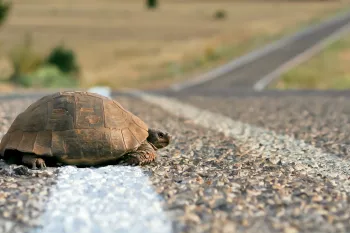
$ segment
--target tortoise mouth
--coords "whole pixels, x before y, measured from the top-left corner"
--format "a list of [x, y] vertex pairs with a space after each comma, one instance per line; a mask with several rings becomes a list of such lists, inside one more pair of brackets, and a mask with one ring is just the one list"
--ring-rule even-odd
[[158, 142], [153, 145], [158, 148], [158, 149], [163, 148], [169, 145], [169, 142]]
[[169, 142], [161, 142], [163, 143], [159, 143], [164, 147], [166, 146], [169, 145]]

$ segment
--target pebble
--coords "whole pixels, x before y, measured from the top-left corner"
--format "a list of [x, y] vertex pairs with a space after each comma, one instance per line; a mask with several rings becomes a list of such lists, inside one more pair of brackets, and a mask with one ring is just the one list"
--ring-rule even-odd
[[[23, 232], [28, 229], [37, 225], [39, 217], [43, 213], [45, 208], [44, 204], [47, 200], [49, 194], [49, 190], [55, 179], [55, 169], [50, 168], [44, 171], [32, 171], [26, 167], [21, 165], [9, 165], [0, 159], [0, 233], [17, 232]], [[16, 116], [33, 102], [35, 99], [31, 98], [25, 99], [4, 101], [0, 101], [0, 137], [4, 134]]]
[[[171, 115], [162, 111], [156, 106], [149, 104], [143, 108], [133, 100], [120, 97], [121, 102], [132, 111], [136, 113], [153, 127], [163, 128], [176, 134], [176, 138], [163, 154], [168, 153], [175, 155], [160, 160], [156, 167], [148, 166], [142, 168], [151, 172], [151, 180], [156, 187], [163, 187], [160, 193], [164, 198], [164, 208], [171, 212], [167, 206], [173, 206], [173, 203], [181, 203], [185, 205], [176, 205], [176, 210], [186, 215], [173, 215], [176, 232], [222, 232], [226, 224], [215, 224], [224, 221], [235, 226], [234, 232], [346, 232], [350, 230], [350, 208], [347, 191], [336, 189], [337, 184], [319, 176], [309, 176], [313, 162], [307, 164], [286, 162], [279, 153], [295, 153], [291, 151], [285, 151], [284, 147], [280, 145], [274, 148], [269, 135], [265, 135], [266, 145], [251, 145], [249, 140], [244, 144], [237, 145], [234, 138], [225, 137], [220, 133], [198, 127], [191, 122], [181, 119], [171, 120]], [[255, 98], [222, 100], [198, 97], [186, 98], [181, 99], [187, 102], [195, 102], [197, 106], [229, 114], [237, 114], [244, 122], [246, 114], [245, 107], [251, 105], [258, 106], [262, 112], [266, 106], [273, 107], [266, 103], [260, 105], [261, 99]], [[198, 179], [198, 175], [204, 182], [185, 183], [187, 192], [183, 192], [183, 186], [177, 181], [180, 176], [182, 180], [191, 179]], [[182, 219], [189, 215], [192, 220], [194, 212], [200, 219], [200, 223], [189, 222], [184, 225]], [[200, 153], [196, 153], [199, 137], [202, 142]], [[259, 112], [255, 111], [251, 119], [260, 119]], [[269, 147], [270, 154], [263, 154], [265, 146]], [[192, 157], [183, 163], [179, 163], [180, 158]], [[323, 216], [332, 216], [332, 222], [326, 221]], [[296, 151], [301, 156], [309, 151]], [[166, 172], [171, 179], [164, 179]], [[206, 229], [206, 225], [211, 226], [211, 230]], [[277, 137], [276, 145], [281, 144]], [[184, 168], [191, 172], [184, 173]], [[186, 206], [188, 211], [181, 212], [181, 209], [185, 210]], [[200, 214], [195, 211], [200, 207]], [[270, 111], [271, 115], [277, 111]], [[227, 153], [231, 156], [222, 156]]]
[[[160, 151], [157, 163], [142, 167], [143, 172], [148, 175], [154, 188], [162, 198], [161, 202], [162, 208], [173, 223], [173, 232], [259, 232], [330, 232], [350, 232], [350, 210], [349, 193], [338, 188], [338, 183], [319, 176], [309, 176], [312, 164], [288, 163], [280, 156], [284, 149], [276, 147], [270, 154], [263, 154], [264, 142], [260, 145], [250, 145], [249, 139], [245, 145], [237, 145], [234, 138], [226, 137], [220, 133], [198, 127], [189, 121], [175, 118], [152, 105], [144, 103], [137, 99], [118, 96], [117, 99], [128, 109], [140, 117], [152, 127], [165, 129], [175, 136], [170, 146]], [[215, 111], [229, 115], [233, 118], [283, 133], [290, 134], [347, 159], [349, 141], [348, 114], [338, 111], [339, 106], [348, 106], [344, 100], [333, 99], [323, 100], [313, 99], [303, 102], [297, 98], [285, 99], [256, 98], [216, 100], [198, 98], [187, 100]], [[54, 169], [47, 173], [35, 173], [31, 175], [18, 173], [0, 163], [0, 211], [0, 232], [7, 232], [7, 228], [25, 229], [39, 224], [37, 220], [43, 213], [43, 207], [47, 200], [50, 190], [56, 179], [56, 174]], [[28, 100], [13, 100], [0, 103], [0, 132], [4, 133], [18, 112], [32, 101]], [[116, 191], [116, 195], [129, 195], [127, 189]], [[95, 211], [102, 211], [101, 206], [92, 205]], [[127, 228], [125, 224], [115, 224], [122, 230]], [[302, 156], [309, 151], [298, 151], [298, 156]], [[267, 135], [263, 137], [267, 142], [271, 139]], [[17, 206], [19, 199], [23, 204]], [[251, 106], [249, 112], [246, 106]]]

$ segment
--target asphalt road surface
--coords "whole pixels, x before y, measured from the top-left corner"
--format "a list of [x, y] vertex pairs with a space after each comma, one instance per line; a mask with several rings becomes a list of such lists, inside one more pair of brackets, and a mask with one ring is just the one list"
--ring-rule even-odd
[[[173, 135], [173, 140], [168, 147], [160, 151], [156, 162], [142, 167], [112, 166], [97, 168], [77, 168], [73, 166], [50, 168], [44, 171], [31, 171], [22, 166], [9, 166], [0, 160], [0, 232], [104, 232], [282, 232], [286, 233], [303, 232], [350, 232], [350, 93], [346, 91], [340, 92], [286, 92], [266, 91], [257, 93], [250, 91], [233, 92], [221, 85], [222, 92], [208, 84], [201, 89], [193, 89], [178, 93], [170, 92], [159, 95], [141, 92], [115, 93], [113, 97], [129, 110], [143, 119], [149, 126], [164, 129]], [[39, 98], [41, 94], [0, 97], [0, 137], [4, 134], [18, 113]]]
[[[157, 162], [140, 168], [148, 181], [140, 175], [134, 176], [138, 171], [120, 170], [110, 167], [99, 169], [78, 170], [73, 167], [61, 168], [51, 168], [43, 172], [32, 172], [19, 168], [13, 169], [1, 163], [0, 232], [24, 232], [24, 228], [32, 232], [110, 232], [142, 232], [335, 232], [350, 232], [349, 180], [350, 176], [349, 147], [349, 98], [339, 97], [264, 97], [249, 97], [213, 98], [197, 97], [173, 98], [142, 95], [135, 97], [120, 95], [115, 97], [124, 106], [143, 119], [152, 127], [163, 128], [175, 136], [169, 147], [161, 151]], [[36, 99], [2, 101], [2, 133], [6, 130], [16, 114]], [[149, 181], [150, 187], [142, 186]], [[153, 191], [146, 191], [151, 187]]]
[[[301, 60], [310, 57], [314, 51], [322, 48], [322, 43], [326, 44], [325, 41], [338, 38], [345, 33], [350, 31], [350, 12], [342, 14], [335, 18], [326, 21], [322, 24], [317, 25], [268, 45], [259, 50], [255, 51], [229, 63], [225, 66], [220, 67], [192, 80], [183, 83], [177, 84], [173, 86], [174, 90], [180, 95], [187, 92], [201, 92], [205, 89], [210, 88], [210, 91], [220, 92], [222, 89], [245, 90], [253, 89], [260, 82], [265, 79], [270, 79], [274, 77], [267, 77], [275, 74], [273, 73], [284, 67], [289, 68], [293, 64], [288, 64], [293, 58], [297, 64], [297, 59]], [[301, 59], [301, 55], [306, 57]]]

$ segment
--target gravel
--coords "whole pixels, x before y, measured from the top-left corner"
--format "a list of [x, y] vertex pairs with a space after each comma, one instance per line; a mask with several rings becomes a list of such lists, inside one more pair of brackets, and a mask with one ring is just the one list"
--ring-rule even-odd
[[56, 169], [50, 168], [44, 171], [30, 171], [27, 167], [14, 165], [9, 166], [0, 160], [0, 188], [1, 186], [0, 195], [0, 232], [6, 233], [7, 232], [22, 232], [26, 229], [40, 225], [39, 224], [40, 215], [44, 212], [47, 199], [50, 192], [50, 187], [55, 183]]
[[[174, 118], [160, 110], [158, 104], [167, 109], [172, 109], [174, 115], [188, 115], [187, 109], [179, 109], [175, 102], [163, 102], [158, 99], [155, 106], [146, 108], [139, 106], [133, 107], [134, 103], [128, 102], [128, 107], [139, 114], [144, 119], [155, 126], [164, 127], [176, 136], [173, 143], [168, 149], [168, 156], [160, 161], [156, 167], [145, 167], [152, 175], [151, 179], [159, 192], [165, 199], [164, 207], [170, 214], [175, 223], [176, 232], [328, 232], [350, 232], [349, 218], [350, 218], [349, 194], [340, 181], [347, 182], [344, 176], [338, 177], [331, 177], [332, 169], [326, 164], [319, 168], [314, 165], [291, 162], [288, 157], [280, 156], [284, 148], [281, 142], [288, 143], [284, 146], [289, 148], [297, 142], [290, 137], [278, 138], [271, 132], [262, 138], [253, 138], [262, 134], [252, 135], [248, 128], [241, 132], [228, 123], [226, 129], [236, 131], [237, 137], [228, 137], [213, 130], [201, 128], [195, 125], [196, 119]], [[214, 128], [223, 124], [223, 120], [219, 118], [213, 118], [208, 124]], [[318, 173], [318, 169], [327, 171], [328, 177]], [[252, 142], [267, 140], [266, 144], [258, 145]], [[345, 173], [349, 171], [335, 171], [334, 174]], [[288, 152], [290, 156], [295, 157], [293, 150]], [[311, 157], [306, 151], [300, 158], [304, 156]], [[243, 137], [247, 138], [246, 143], [241, 142]], [[300, 147], [311, 148], [303, 143]], [[318, 160], [310, 162], [323, 163]], [[199, 118], [207, 118], [198, 114]], [[294, 149], [300, 150], [297, 145]]]
[[[317, 168], [286, 161], [279, 154], [282, 148], [276, 147], [276, 152], [268, 154], [263, 147], [248, 140], [244, 144], [240, 138], [228, 136], [215, 130], [201, 127], [191, 119], [177, 118], [162, 110], [158, 106], [145, 103], [137, 99], [118, 96], [118, 100], [125, 107], [143, 119], [152, 127], [164, 129], [173, 135], [173, 142], [166, 148], [160, 151], [156, 162], [139, 168], [148, 176], [153, 189], [160, 197], [149, 195], [150, 188], [141, 189], [145, 192], [128, 193], [122, 200], [120, 190], [114, 189], [116, 184], [123, 188], [146, 180], [134, 178], [140, 173], [131, 169], [124, 172], [134, 182], [103, 175], [103, 179], [99, 179], [99, 185], [88, 180], [102, 176], [102, 169], [112, 169], [110, 166], [97, 169], [83, 169], [78, 173], [70, 166], [60, 168], [57, 179], [55, 169], [44, 178], [26, 174], [22, 168], [17, 171], [20, 175], [4, 172], [0, 176], [1, 187], [5, 184], [16, 183], [17, 187], [1, 189], [0, 200], [2, 195], [12, 196], [13, 200], [19, 200], [22, 194], [34, 186], [39, 189], [29, 196], [28, 201], [33, 201], [34, 205], [24, 205], [23, 209], [9, 202], [0, 206], [0, 214], [15, 207], [14, 213], [24, 213], [27, 219], [21, 220], [12, 216], [0, 218], [0, 232], [10, 232], [3, 229], [11, 224], [20, 232], [25, 227], [47, 222], [46, 228], [49, 232], [53, 224], [64, 222], [57, 230], [63, 227], [77, 227], [81, 222], [75, 221], [65, 224], [69, 219], [61, 216], [59, 221], [48, 221], [58, 216], [51, 212], [42, 213], [42, 203], [47, 203], [49, 191], [53, 190], [47, 209], [56, 209], [61, 213], [68, 213], [74, 209], [59, 205], [58, 198], [70, 196], [75, 189], [74, 194], [81, 197], [81, 209], [75, 213], [76, 220], [83, 216], [94, 224], [90, 230], [95, 226], [100, 227], [114, 223], [113, 227], [123, 227], [121, 221], [113, 219], [114, 215], [119, 216], [117, 212], [107, 216], [109, 206], [100, 197], [97, 202], [92, 199], [103, 183], [105, 190], [113, 190], [101, 196], [111, 198], [108, 202], [113, 209], [119, 203], [136, 203], [143, 207], [139, 214], [152, 217], [147, 206], [155, 204], [160, 213], [164, 212], [164, 221], [159, 220], [159, 224], [167, 222], [166, 217], [171, 221], [173, 232], [344, 232], [350, 232], [350, 218], [349, 193], [345, 190], [343, 185], [336, 182], [338, 178], [331, 178], [314, 172]], [[8, 127], [12, 117], [16, 115], [16, 109], [23, 109], [27, 103], [13, 100], [0, 105], [2, 131]], [[70, 183], [70, 177], [81, 178], [89, 181], [84, 183], [92, 184], [91, 193], [82, 194], [78, 192], [81, 183]], [[236, 114], [245, 114], [247, 104], [242, 102], [246, 107], [235, 108]], [[40, 218], [31, 217], [33, 211], [40, 206]], [[61, 185], [53, 186], [53, 176], [56, 180], [63, 179]], [[146, 204], [139, 200], [143, 195], [150, 199]], [[113, 166], [114, 174], [120, 175], [119, 166]], [[270, 143], [270, 152], [275, 145], [280, 145], [281, 141]], [[232, 103], [227, 102], [221, 109], [231, 108]], [[208, 105], [219, 105], [223, 102], [208, 102]], [[211, 123], [215, 127], [219, 120], [214, 118]], [[290, 144], [296, 143], [292, 137], [288, 137]], [[284, 114], [285, 109], [281, 107], [278, 113]], [[88, 214], [96, 210], [97, 217]], [[143, 226], [139, 221], [135, 228]], [[59, 196], [60, 192], [65, 192], [68, 194]], [[271, 140], [267, 135], [264, 140]], [[134, 202], [127, 202], [129, 197]], [[134, 204], [135, 211], [139, 208]]]
[[[0, 192], [0, 212], [4, 219], [0, 219], [0, 232], [23, 232], [29, 229], [33, 232], [115, 232], [141, 232], [145, 230], [149, 232], [171, 232], [171, 223], [163, 212], [159, 204], [160, 197], [154, 191], [147, 178], [138, 167], [116, 166], [109, 166], [98, 168], [77, 168], [73, 166], [68, 166], [57, 168], [49, 168], [45, 171], [33, 171], [23, 166], [9, 166], [0, 159], [0, 184], [2, 188]], [[1, 121], [1, 135], [5, 133], [17, 114], [35, 100], [35, 98], [24, 100], [15, 100], [4, 102], [0, 105], [2, 112]]]
[[[27, 229], [40, 225], [39, 221], [40, 215], [44, 212], [45, 208], [44, 204], [47, 200], [50, 192], [50, 187], [55, 183], [56, 169], [50, 168], [44, 171], [37, 171], [29, 170], [27, 167], [15, 165], [7, 165], [0, 158], [0, 232], [4, 233], [11, 232], [23, 232]], [[18, 113], [28, 106], [34, 99], [20, 99], [22, 100], [0, 101], [0, 138], [2, 137]]]
[[213, 112], [220, 113], [240, 121], [275, 131], [280, 134], [285, 134], [305, 141], [327, 152], [338, 156], [342, 158], [350, 159], [350, 102], [348, 97], [335, 97], [307, 96], [300, 97], [296, 96], [264, 97], [251, 97], [241, 98], [237, 97], [215, 98], [198, 97], [178, 98], [200, 108], [207, 109]]

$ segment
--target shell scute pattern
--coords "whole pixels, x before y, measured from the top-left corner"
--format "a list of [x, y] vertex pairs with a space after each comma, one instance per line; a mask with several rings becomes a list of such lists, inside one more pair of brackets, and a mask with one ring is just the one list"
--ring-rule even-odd
[[111, 129], [123, 129], [127, 127], [128, 127], [130, 119], [130, 114], [122, 108], [120, 108], [118, 104], [117, 106], [114, 101], [104, 101], [104, 105], [105, 127]]
[[43, 97], [29, 106], [26, 110], [18, 115], [11, 126], [9, 130], [4, 136], [0, 144], [0, 152], [3, 156], [6, 149], [13, 149], [45, 156], [55, 156], [65, 158], [72, 161], [76, 161], [80, 159], [93, 160], [102, 157], [117, 157], [135, 149], [148, 137], [148, 126], [140, 119], [125, 109], [116, 101], [93, 93], [79, 92], [59, 92]]

